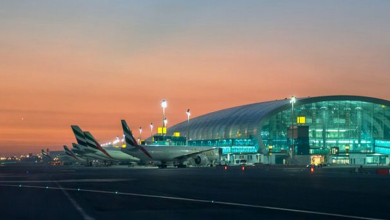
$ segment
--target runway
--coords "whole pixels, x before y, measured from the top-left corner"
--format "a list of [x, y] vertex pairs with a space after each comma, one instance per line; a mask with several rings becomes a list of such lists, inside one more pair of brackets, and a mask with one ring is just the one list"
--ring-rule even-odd
[[325, 169], [317, 170], [313, 173], [306, 169], [255, 169], [250, 167], [243, 171], [239, 167], [226, 170], [220, 168], [154, 169], [115, 167], [103, 168], [33, 166], [8, 166], [0, 168], [0, 186], [1, 212], [5, 219], [40, 219], [44, 218], [57, 219], [117, 219], [121, 218], [148, 219], [250, 219], [258, 218], [273, 219], [343, 219], [347, 218], [374, 219], [389, 219], [389, 214], [390, 176], [359, 174]]

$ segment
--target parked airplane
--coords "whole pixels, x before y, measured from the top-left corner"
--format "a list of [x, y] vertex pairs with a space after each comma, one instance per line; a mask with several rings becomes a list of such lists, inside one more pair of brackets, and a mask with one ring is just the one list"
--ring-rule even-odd
[[83, 158], [78, 156], [65, 145], [63, 147], [65, 151], [66, 155], [67, 155], [72, 158], [76, 160], [78, 162], [86, 162], [87, 160]]
[[129, 162], [138, 162], [141, 160], [140, 159], [130, 155], [122, 152], [120, 149], [113, 148], [107, 149], [109, 148], [102, 148], [101, 146], [92, 135], [90, 132], [84, 132], [88, 145], [96, 149], [101, 149], [101, 150], [105, 155], [109, 156], [112, 160], [124, 162], [126, 161]]
[[42, 149], [42, 158], [43, 162], [48, 163], [50, 163], [69, 162], [69, 159], [71, 159], [67, 156], [65, 155], [67, 154], [61, 151], [52, 151], [53, 155], [50, 154], [49, 149], [46, 151]]
[[75, 153], [76, 155], [77, 156], [82, 157], [88, 159], [96, 159], [105, 160], [106, 158], [107, 157], [97, 156], [99, 155], [95, 154], [96, 150], [79, 144], [73, 143], [72, 142], [72, 147], [73, 147], [71, 151]]
[[96, 140], [91, 133], [87, 131], [83, 132], [78, 126], [73, 125], [71, 126], [77, 140], [78, 144], [73, 147], [81, 149], [76, 152], [84, 156], [102, 160], [107, 161], [130, 162], [139, 162], [139, 158], [136, 158], [130, 155], [124, 153], [119, 150], [121, 149], [106, 149], [102, 148], [100, 144]]
[[50, 161], [48, 162], [54, 161], [54, 158], [51, 157], [48, 152], [46, 152], [43, 148], [41, 153], [42, 155], [42, 159], [46, 161]]
[[106, 155], [97, 148], [94, 148], [94, 145], [88, 144], [87, 140], [84, 133], [78, 126], [72, 125], [71, 127], [76, 138], [78, 144], [72, 143], [73, 147], [73, 151], [79, 156], [86, 158], [96, 159], [98, 160], [107, 161], [111, 160]]
[[126, 153], [135, 157], [139, 158], [145, 162], [151, 161], [160, 163], [159, 166], [161, 168], [166, 168], [168, 163], [172, 163], [178, 167], [187, 167], [183, 163], [189, 160], [193, 160], [198, 165], [205, 165], [208, 163], [208, 159], [205, 153], [211, 151], [218, 150], [214, 147], [184, 146], [173, 146], [139, 145], [133, 136], [131, 131], [128, 126], [125, 120], [121, 121], [125, 137], [126, 144], [126, 148], [122, 148], [121, 150]]

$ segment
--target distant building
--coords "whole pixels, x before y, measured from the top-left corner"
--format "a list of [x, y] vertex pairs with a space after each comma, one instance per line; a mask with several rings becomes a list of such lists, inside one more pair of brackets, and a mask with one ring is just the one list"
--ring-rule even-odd
[[297, 98], [293, 107], [289, 99], [250, 104], [226, 109], [214, 112], [191, 119], [189, 124], [185, 121], [168, 129], [167, 135], [171, 135], [175, 132], [179, 132], [184, 136], [189, 135], [189, 145], [217, 146], [221, 148], [226, 160], [233, 163], [245, 160], [263, 163], [275, 163], [279, 164], [288, 163], [300, 164], [311, 163], [356, 164], [389, 164], [390, 146], [390, 101], [374, 98], [359, 96], [323, 96], [317, 97]]
[[41, 160], [40, 159], [38, 156], [34, 156], [32, 155], [34, 154], [30, 153], [26, 156], [21, 156], [20, 158], [20, 162], [23, 163], [37, 163]]

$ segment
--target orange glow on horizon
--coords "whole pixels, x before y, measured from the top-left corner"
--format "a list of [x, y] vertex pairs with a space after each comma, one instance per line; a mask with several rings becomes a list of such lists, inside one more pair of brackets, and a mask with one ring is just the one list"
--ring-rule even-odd
[[[207, 113], [235, 106], [290, 97], [293, 93], [296, 97], [328, 95], [362, 95], [390, 100], [388, 53], [388, 29], [379, 27], [387, 25], [388, 14], [386, 7], [375, 7], [364, 16], [356, 5], [339, 5], [334, 13], [326, 13], [316, 5], [293, 3], [280, 4], [256, 2], [249, 4], [198, 5], [184, 1], [181, 6], [140, 3], [136, 4], [126, 3], [123, 7], [96, 2], [92, 10], [84, 5], [66, 2], [58, 5], [50, 2], [45, 5], [29, 4], [29, 10], [16, 1], [5, 1], [6, 7], [0, 7], [1, 20], [0, 25], [0, 148], [1, 155], [34, 152], [38, 152], [42, 149], [61, 150], [64, 144], [69, 146], [76, 141], [69, 126], [75, 124], [90, 132], [102, 143], [122, 135], [120, 120], [125, 118], [132, 129], [149, 128], [150, 122], [155, 125], [155, 132], [162, 123], [161, 99], [165, 99], [169, 102], [166, 112], [169, 127], [187, 120], [186, 110], [191, 108], [191, 119]], [[142, 136], [150, 136], [150, 129], [145, 129]], [[286, 16], [280, 20], [279, 14]]]

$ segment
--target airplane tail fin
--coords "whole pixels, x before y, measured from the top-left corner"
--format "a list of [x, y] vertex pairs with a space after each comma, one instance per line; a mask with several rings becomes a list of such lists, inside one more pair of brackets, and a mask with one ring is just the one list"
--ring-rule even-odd
[[108, 154], [106, 150], [104, 150], [101, 146], [96, 140], [90, 132], [86, 131], [85, 133], [84, 131], [85, 137], [86, 137], [88, 146], [92, 147], [99, 150], [103, 153], [110, 158], [112, 158], [111, 155]]
[[87, 147], [87, 141], [85, 136], [83, 132], [80, 128], [79, 126], [75, 125], [71, 125], [71, 127], [76, 138], [78, 144], [83, 146]]
[[72, 147], [78, 150], [81, 150], [80, 145], [76, 144], [77, 143], [72, 143]]
[[122, 120], [122, 125], [124, 136], [125, 134], [126, 148], [132, 149], [130, 148], [135, 148], [142, 151], [145, 155], [151, 159], [152, 159], [152, 157], [147, 150], [143, 147], [139, 145], [138, 144], [133, 135], [133, 133], [131, 133], [131, 131], [125, 120]]
[[53, 160], [53, 159], [49, 154], [49, 152], [44, 150], [43, 148], [42, 151], [42, 158], [45, 158], [43, 157], [48, 158], [51, 160]]
[[65, 151], [66, 154], [70, 156], [73, 156], [71, 152], [67, 146], [65, 144], [63, 147]]
[[129, 147], [134, 147], [138, 148], [138, 144], [134, 137], [125, 120], [121, 120], [123, 130], [125, 138], [126, 146]]
[[66, 154], [78, 160], [78, 159], [74, 153], [65, 145], [63, 147], [65, 151]]
[[93, 148], [97, 150], [98, 148], [94, 141], [94, 138], [90, 132], [86, 131], [83, 132], [85, 139], [86, 137], [86, 142], [88, 147]]

